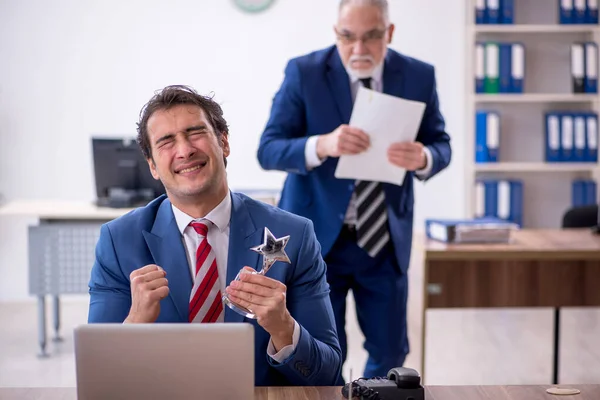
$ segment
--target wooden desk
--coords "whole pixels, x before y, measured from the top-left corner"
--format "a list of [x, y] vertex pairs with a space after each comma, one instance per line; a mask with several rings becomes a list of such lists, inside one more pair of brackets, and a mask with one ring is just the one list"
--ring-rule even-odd
[[[556, 396], [548, 394], [545, 390], [551, 386], [534, 386], [425, 386], [425, 400], [476, 400], [481, 399], [492, 400], [600, 400], [600, 385], [580, 385], [560, 386], [579, 389], [581, 394], [570, 396]], [[278, 388], [255, 388], [255, 400], [324, 400], [343, 399], [340, 387], [283, 387]], [[5, 400], [76, 400], [76, 388], [0, 388], [0, 399]]]
[[475, 245], [446, 244], [430, 240], [426, 240], [425, 251], [423, 326], [421, 375], [425, 373], [425, 353], [426, 311], [432, 308], [534, 307], [551, 307], [555, 308], [554, 366], [552, 382], [557, 384], [560, 307], [573, 306], [600, 306], [600, 291], [597, 286], [600, 281], [600, 236], [594, 235], [589, 229], [571, 229], [567, 230], [527, 230], [515, 231], [511, 244]]

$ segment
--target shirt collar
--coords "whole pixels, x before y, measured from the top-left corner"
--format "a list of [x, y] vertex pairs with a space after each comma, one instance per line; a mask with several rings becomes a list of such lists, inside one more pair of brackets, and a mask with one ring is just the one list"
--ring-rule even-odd
[[203, 218], [195, 219], [182, 211], [172, 204], [172, 208], [176, 221], [179, 230], [182, 235], [192, 221], [197, 221], [208, 220], [214, 224], [221, 232], [228, 228], [231, 215], [231, 195], [229, 191], [228, 192], [224, 199], [212, 210]]

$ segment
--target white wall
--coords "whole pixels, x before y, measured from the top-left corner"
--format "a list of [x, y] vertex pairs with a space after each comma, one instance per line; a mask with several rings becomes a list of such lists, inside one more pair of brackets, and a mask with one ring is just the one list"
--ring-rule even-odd
[[[279, 188], [283, 180], [283, 173], [261, 171], [256, 159], [256, 146], [268, 115], [272, 97], [282, 80], [285, 63], [289, 58], [333, 43], [332, 25], [337, 12], [335, 0], [278, 0], [270, 10], [261, 14], [244, 14], [236, 9], [231, 0], [143, 0], [113, 1], [91, 0], [0, 0], [0, 194], [7, 200], [26, 198], [94, 200], [94, 190], [90, 137], [97, 134], [108, 136], [133, 135], [140, 108], [155, 90], [170, 84], [189, 84], [202, 93], [214, 92], [230, 125], [232, 153], [228, 168], [230, 186], [239, 188], [256, 187]], [[438, 88], [454, 151], [452, 164], [447, 170], [425, 185], [417, 184], [416, 229], [421, 229], [425, 216], [462, 216], [464, 199], [463, 144], [465, 86], [464, 77], [464, 0], [391, 0], [391, 20], [397, 24], [393, 48], [434, 64], [437, 68]], [[0, 300], [27, 299], [27, 261], [25, 227], [32, 220], [0, 218]]]

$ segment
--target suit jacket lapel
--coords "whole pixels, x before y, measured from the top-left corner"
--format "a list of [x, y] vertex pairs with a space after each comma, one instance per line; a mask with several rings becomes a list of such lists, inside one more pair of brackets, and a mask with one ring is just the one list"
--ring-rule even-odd
[[395, 63], [391, 60], [392, 56], [392, 52], [388, 51], [385, 59], [383, 71], [383, 92], [395, 96], [404, 98], [404, 82], [401, 67], [400, 69], [399, 63]]
[[337, 106], [341, 117], [342, 123], [348, 123], [350, 119], [353, 105], [352, 102], [352, 94], [348, 75], [342, 63], [337, 50], [334, 48], [330, 56], [328, 63], [327, 79], [330, 87], [330, 91]]
[[[249, 249], [262, 243], [263, 226], [257, 226], [252, 219], [248, 209], [242, 197], [238, 194], [232, 193], [232, 206], [230, 224], [230, 231], [228, 255], [227, 277], [226, 286], [228, 286], [235, 278], [240, 270], [245, 266], [249, 266], [259, 271], [261, 267], [259, 264], [259, 254]], [[226, 306], [225, 309], [225, 322], [242, 322], [245, 318]]]
[[142, 231], [149, 249], [156, 264], [163, 268], [167, 273], [166, 277], [169, 283], [169, 296], [173, 302], [182, 321], [188, 321], [189, 309], [189, 299], [192, 287], [192, 280], [188, 262], [181, 236], [172, 210], [170, 201], [167, 199], [162, 202], [157, 213], [156, 219], [151, 232]]

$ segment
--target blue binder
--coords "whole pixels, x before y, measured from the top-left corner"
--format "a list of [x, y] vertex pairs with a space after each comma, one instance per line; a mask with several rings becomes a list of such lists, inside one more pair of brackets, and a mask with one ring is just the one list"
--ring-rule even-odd
[[499, 158], [500, 124], [500, 118], [498, 113], [494, 111], [487, 111], [481, 110], [476, 112], [476, 132], [475, 155], [475, 161], [478, 163], [497, 162]]
[[559, 162], [570, 162], [574, 161], [574, 130], [573, 115], [570, 113], [563, 113], [561, 116], [561, 132], [560, 151]]
[[572, 186], [571, 203], [572, 207], [580, 207], [585, 205], [586, 199], [586, 183], [582, 180], [575, 180], [572, 182]]
[[523, 225], [523, 182], [514, 180], [509, 182], [510, 186], [510, 212], [509, 221], [513, 222], [521, 226]]
[[486, 16], [485, 18], [488, 24], [500, 24], [500, 0], [486, 0]]
[[486, 22], [486, 0], [476, 0], [475, 7], [475, 23], [478, 24], [485, 24]]
[[598, 93], [598, 47], [596, 43], [592, 42], [584, 42], [584, 63], [585, 67], [584, 90], [587, 93]]
[[500, 15], [500, 22], [503, 24], [513, 24], [514, 22], [514, 0], [501, 0], [500, 5], [501, 10]]
[[475, 89], [476, 93], [484, 93], [485, 91], [485, 42], [476, 42], [475, 49], [475, 63], [476, 61], [475, 70]]
[[590, 162], [598, 162], [598, 117], [596, 113], [592, 112], [588, 112], [586, 115], [586, 152], [585, 161]]
[[559, 24], [573, 24], [573, 0], [558, 0], [559, 14]]
[[585, 196], [586, 194], [586, 205], [593, 205], [598, 204], [597, 199], [597, 185], [595, 181], [593, 180], [588, 180], [586, 183]]
[[561, 124], [561, 117], [559, 113], [553, 112], [545, 113], [545, 158], [546, 162], [557, 162], [560, 160], [561, 138], [561, 132], [560, 128]]
[[521, 43], [512, 43], [511, 48], [511, 63], [510, 67], [511, 81], [511, 85], [510, 92], [515, 93], [523, 93], [524, 91], [525, 58], [525, 46]]
[[586, 0], [573, 0], [573, 23], [576, 24], [585, 24], [586, 22]]
[[512, 91], [511, 88], [512, 76], [511, 69], [512, 47], [512, 43], [499, 43], [499, 93], [509, 93]]
[[572, 113], [573, 121], [573, 156], [571, 160], [573, 162], [586, 162], [586, 114], [582, 112], [577, 113]]
[[589, 24], [598, 24], [598, 0], [587, 0], [586, 3], [586, 23]]

